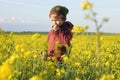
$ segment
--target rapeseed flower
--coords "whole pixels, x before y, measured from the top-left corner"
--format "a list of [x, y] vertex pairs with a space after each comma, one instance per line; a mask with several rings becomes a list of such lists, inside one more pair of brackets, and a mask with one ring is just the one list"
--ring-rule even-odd
[[102, 80], [114, 80], [114, 78], [115, 78], [113, 74], [108, 74], [106, 75], [101, 75], [103, 76], [99, 79]]
[[10, 64], [12, 64], [13, 63], [15, 59], [19, 57], [18, 54], [14, 53], [11, 57], [10, 55], [10, 58], [5, 61], [8, 62]]
[[82, 80], [77, 77], [75, 79], [76, 80]]
[[37, 76], [34, 76], [28, 80], [43, 80], [41, 79]]
[[85, 2], [82, 2], [81, 6], [83, 10], [90, 9], [92, 9], [93, 5], [93, 4], [87, 1], [83, 1]]
[[10, 80], [12, 76], [13, 72], [11, 67], [6, 61], [5, 64], [4, 62], [2, 66], [0, 66], [0, 80]]

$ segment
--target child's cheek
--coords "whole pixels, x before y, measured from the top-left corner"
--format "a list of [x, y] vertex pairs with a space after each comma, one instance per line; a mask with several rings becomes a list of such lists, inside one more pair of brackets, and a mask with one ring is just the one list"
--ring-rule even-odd
[[52, 22], [52, 26], [55, 26], [55, 22]]

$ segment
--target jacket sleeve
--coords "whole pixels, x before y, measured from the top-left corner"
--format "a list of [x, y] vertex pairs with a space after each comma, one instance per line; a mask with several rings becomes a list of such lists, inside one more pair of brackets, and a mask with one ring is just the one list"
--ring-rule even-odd
[[63, 38], [61, 38], [63, 42], [63, 44], [68, 45], [70, 45], [70, 42], [72, 38], [73, 37], [71, 32], [69, 31], [65, 32], [60, 36]]
[[73, 36], [72, 32], [71, 31], [73, 27], [72, 23], [68, 22], [66, 22], [69, 27], [69, 28], [65, 30], [60, 32], [58, 36], [58, 40], [61, 44], [66, 45], [70, 45], [70, 42]]

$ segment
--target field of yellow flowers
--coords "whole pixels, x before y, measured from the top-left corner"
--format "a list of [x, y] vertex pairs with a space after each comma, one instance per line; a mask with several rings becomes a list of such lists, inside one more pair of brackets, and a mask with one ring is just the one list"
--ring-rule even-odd
[[0, 33], [0, 80], [120, 80], [120, 35], [105, 35], [103, 34], [100, 39], [101, 45], [99, 54], [96, 54], [96, 38], [95, 34], [75, 34], [71, 42], [72, 46], [70, 53], [63, 56], [62, 55], [63, 60], [61, 65], [54, 58], [54, 61], [49, 60], [49, 57], [46, 62], [42, 59], [41, 52], [46, 51], [47, 49], [46, 39], [47, 35], [45, 34], [37, 34], [39, 33], [31, 34], [16, 34], [12, 32], [8, 34], [4, 33]]

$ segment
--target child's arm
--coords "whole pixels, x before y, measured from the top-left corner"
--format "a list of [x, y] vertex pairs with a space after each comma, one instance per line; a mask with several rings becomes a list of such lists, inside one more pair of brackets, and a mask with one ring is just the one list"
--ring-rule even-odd
[[[57, 40], [64, 45], [69, 45], [70, 43], [71, 38], [72, 40], [73, 35], [71, 31], [73, 27], [72, 23], [68, 22], [65, 23], [69, 26], [66, 26], [69, 28], [67, 28], [62, 31], [61, 30], [61, 34], [60, 32], [58, 36], [57, 35], [58, 39]], [[65, 27], [64, 25], [63, 27]]]

